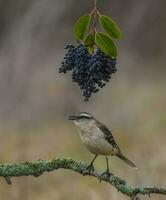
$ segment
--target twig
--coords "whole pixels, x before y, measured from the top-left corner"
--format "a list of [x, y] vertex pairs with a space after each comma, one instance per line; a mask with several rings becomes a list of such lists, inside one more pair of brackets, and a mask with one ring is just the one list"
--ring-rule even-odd
[[94, 5], [96, 9], [97, 6], [97, 0], [94, 0]]
[[166, 195], [166, 188], [161, 188], [154, 186], [145, 186], [135, 187], [128, 185], [126, 181], [112, 174], [109, 180], [105, 177], [100, 174], [103, 174], [99, 172], [95, 170], [95, 171], [88, 174], [86, 169], [88, 165], [75, 161], [71, 159], [54, 159], [49, 161], [41, 160], [40, 160], [36, 162], [25, 162], [17, 164], [0, 164], [0, 176], [5, 178], [5, 179], [9, 185], [12, 182], [10, 181], [12, 177], [31, 176], [37, 177], [41, 175], [45, 172], [50, 172], [59, 169], [67, 169], [72, 170], [83, 175], [87, 175], [92, 176], [98, 178], [98, 179], [109, 183], [113, 186], [120, 192], [130, 197], [135, 197], [139, 194], [140, 195], [149, 195], [154, 193], [159, 194]]

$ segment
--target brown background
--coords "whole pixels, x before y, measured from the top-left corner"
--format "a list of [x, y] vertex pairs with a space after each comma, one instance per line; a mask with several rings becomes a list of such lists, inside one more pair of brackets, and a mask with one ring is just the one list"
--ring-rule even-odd
[[[119, 144], [127, 156], [137, 164], [140, 170], [134, 171], [120, 161], [115, 158], [110, 158], [110, 165], [111, 171], [127, 180], [132, 185], [165, 185], [166, 179], [166, 153], [166, 107], [165, 62], [166, 42], [165, 38], [166, 32], [166, 10], [166, 0], [142, 0], [138, 1], [133, 0], [99, 1], [100, 12], [111, 16], [117, 21], [123, 32], [123, 37], [118, 43], [119, 56], [118, 61], [118, 71], [113, 77], [110, 83], [87, 103], [83, 103], [79, 89], [71, 80], [69, 75], [58, 75], [58, 68], [65, 52], [63, 47], [69, 43], [75, 43], [72, 34], [72, 27], [75, 20], [81, 15], [87, 13], [92, 9], [93, 1], [63, 0], [4, 0], [0, 0], [0, 131], [0, 162], [12, 163], [27, 160], [50, 159], [54, 157], [68, 157], [85, 162], [89, 162], [93, 156], [83, 147], [79, 139], [77, 130], [72, 123], [67, 120], [68, 115], [83, 111], [90, 112], [111, 128]], [[104, 183], [100, 184], [96, 179], [81, 176], [69, 171], [60, 170], [54, 173], [44, 175], [38, 178], [25, 178], [13, 179], [13, 186], [8, 186], [2, 178], [0, 182], [0, 198], [6, 200], [39, 200], [64, 200], [68, 199], [79, 200], [85, 199], [89, 200], [128, 199], [116, 191], [110, 186]], [[104, 158], [99, 158], [95, 165], [99, 169], [105, 169]], [[153, 195], [151, 199], [160, 200], [166, 197]]]

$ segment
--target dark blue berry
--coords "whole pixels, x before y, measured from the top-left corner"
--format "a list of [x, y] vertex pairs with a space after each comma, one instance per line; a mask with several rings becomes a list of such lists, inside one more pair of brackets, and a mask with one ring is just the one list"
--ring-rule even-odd
[[61, 68], [60, 66], [59, 71], [61, 73], [66, 73], [71, 70], [72, 76], [72, 80], [77, 83], [82, 91], [82, 95], [85, 97], [84, 101], [88, 101], [92, 94], [93, 93], [97, 93], [99, 90], [99, 88], [102, 88], [107, 84], [105, 83], [110, 81], [111, 75], [117, 71], [116, 66], [116, 62], [117, 62], [116, 58], [111, 58], [103, 53], [99, 48], [98, 48], [94, 54], [89, 54], [89, 53], [86, 47], [82, 44], [78, 46], [68, 45], [64, 48], [67, 50], [66, 56], [65, 54], [64, 60], [61, 64]]

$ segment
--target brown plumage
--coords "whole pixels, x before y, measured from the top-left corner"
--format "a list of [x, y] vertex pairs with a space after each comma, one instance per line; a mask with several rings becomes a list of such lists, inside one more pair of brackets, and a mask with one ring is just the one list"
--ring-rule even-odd
[[127, 158], [122, 154], [120, 149], [113, 136], [111, 132], [105, 125], [100, 122], [97, 121], [97, 125], [99, 128], [104, 134], [106, 140], [111, 144], [113, 148], [114, 148], [116, 149], [112, 151], [116, 153], [112, 153], [115, 155], [123, 161], [128, 165], [133, 168], [137, 168], [136, 165]]

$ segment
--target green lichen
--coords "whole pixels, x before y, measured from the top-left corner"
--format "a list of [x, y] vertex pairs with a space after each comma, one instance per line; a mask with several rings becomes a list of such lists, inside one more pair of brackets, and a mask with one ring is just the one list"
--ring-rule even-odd
[[55, 159], [48, 161], [40, 160], [36, 162], [25, 162], [17, 164], [0, 164], [0, 176], [5, 178], [6, 182], [11, 185], [11, 177], [30, 176], [38, 177], [39, 176], [46, 172], [50, 172], [59, 169], [69, 169], [74, 171], [83, 175], [87, 175], [97, 177], [100, 181], [104, 181], [109, 183], [114, 186], [117, 190], [126, 195], [132, 197], [138, 195], [136, 194], [149, 195], [152, 193], [154, 193], [166, 195], [166, 189], [164, 188], [152, 187], [142, 187], [144, 186], [138, 187], [133, 187], [128, 185], [125, 180], [111, 174], [111, 176], [109, 180], [99, 172], [95, 170], [95, 171], [90, 173], [90, 174], [86, 171], [88, 165], [80, 162], [77, 162], [71, 159]]

